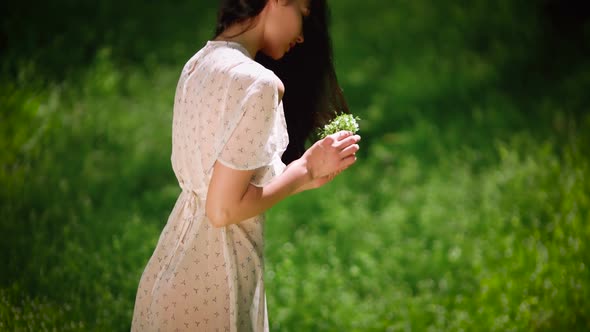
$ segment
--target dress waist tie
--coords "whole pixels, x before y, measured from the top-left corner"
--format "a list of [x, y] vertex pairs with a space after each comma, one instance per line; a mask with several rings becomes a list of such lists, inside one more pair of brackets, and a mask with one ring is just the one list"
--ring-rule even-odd
[[186, 189], [183, 189], [180, 202], [181, 206], [181, 229], [175, 243], [173, 251], [171, 252], [167, 262], [159, 274], [161, 274], [169, 268], [177, 254], [180, 246], [186, 242], [186, 239], [195, 222], [199, 222], [200, 223], [205, 215], [205, 204], [204, 206], [206, 191], [202, 190], [198, 191], [194, 191]]

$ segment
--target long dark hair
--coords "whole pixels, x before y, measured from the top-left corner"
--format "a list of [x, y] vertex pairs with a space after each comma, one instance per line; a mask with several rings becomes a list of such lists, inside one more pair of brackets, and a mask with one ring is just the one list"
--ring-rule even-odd
[[[337, 113], [349, 113], [348, 107], [338, 83], [333, 64], [331, 39], [329, 33], [329, 11], [325, 0], [310, 0], [310, 14], [304, 21], [303, 27], [304, 43], [297, 45], [280, 60], [274, 60], [260, 52], [256, 56], [255, 60], [274, 72], [282, 81], [285, 86], [285, 93], [283, 97], [283, 104], [290, 142], [282, 158], [283, 162], [287, 164], [300, 157], [305, 152], [307, 139], [316, 139], [315, 130], [334, 118]], [[216, 31], [216, 37], [233, 24], [244, 22], [258, 15], [269, 0], [221, 0]]]

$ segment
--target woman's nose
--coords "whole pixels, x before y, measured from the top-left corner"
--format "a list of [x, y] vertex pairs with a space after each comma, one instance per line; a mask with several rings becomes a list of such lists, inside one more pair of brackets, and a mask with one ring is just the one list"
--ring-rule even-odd
[[299, 43], [303, 43], [304, 41], [304, 39], [303, 34], [301, 34], [297, 37], [296, 42]]

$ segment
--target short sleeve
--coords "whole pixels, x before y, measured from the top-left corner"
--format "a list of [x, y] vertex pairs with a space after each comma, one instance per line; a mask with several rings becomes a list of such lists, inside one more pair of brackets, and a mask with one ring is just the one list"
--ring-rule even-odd
[[271, 79], [258, 79], [247, 87], [242, 101], [238, 105], [240, 111], [236, 112], [238, 119], [220, 153], [218, 159], [223, 164], [234, 169], [245, 170], [252, 170], [272, 164], [273, 160], [281, 157], [285, 147], [277, 141], [277, 131], [286, 130], [281, 122], [285, 118], [279, 115], [277, 87]]

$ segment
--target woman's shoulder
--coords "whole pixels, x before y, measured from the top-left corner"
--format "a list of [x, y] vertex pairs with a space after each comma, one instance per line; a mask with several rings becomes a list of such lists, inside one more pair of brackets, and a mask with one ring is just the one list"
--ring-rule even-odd
[[195, 57], [205, 61], [207, 69], [205, 70], [218, 77], [223, 77], [227, 80], [238, 84], [238, 86], [246, 87], [257, 84], [273, 87], [277, 89], [281, 98], [284, 93], [284, 87], [282, 82], [274, 72], [251, 58], [241, 49], [208, 42], [207, 45], [200, 50]]
[[283, 84], [281, 81], [273, 72], [257, 62], [251, 59], [247, 59], [250, 61], [245, 61], [233, 66], [229, 72], [229, 78], [243, 87], [254, 86], [252, 85], [267, 87], [263, 90], [273, 91], [271, 90], [278, 90], [281, 99], [284, 92]]
[[257, 82], [266, 83], [264, 82], [272, 83], [279, 79], [273, 72], [254, 60], [249, 58], [246, 58], [241, 61], [233, 66], [232, 67], [229, 72], [233, 78], [247, 82], [253, 83]]

